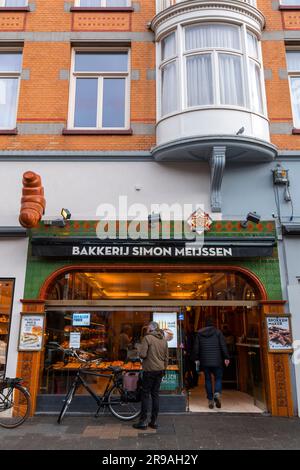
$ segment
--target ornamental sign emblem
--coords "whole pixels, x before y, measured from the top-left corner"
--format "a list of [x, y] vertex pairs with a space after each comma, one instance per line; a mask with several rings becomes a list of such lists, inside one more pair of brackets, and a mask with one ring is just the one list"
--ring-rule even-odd
[[212, 220], [208, 213], [207, 213], [200, 208], [197, 209], [197, 210], [193, 212], [187, 220], [187, 222], [191, 230], [196, 233], [201, 234], [206, 231], [209, 231], [213, 221]]

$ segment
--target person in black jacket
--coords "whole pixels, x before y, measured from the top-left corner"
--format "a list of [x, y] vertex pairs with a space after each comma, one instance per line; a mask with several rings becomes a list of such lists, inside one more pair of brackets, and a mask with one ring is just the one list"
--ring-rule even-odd
[[[194, 348], [194, 361], [200, 361], [200, 367], [204, 370], [205, 378], [205, 385], [210, 409], [213, 409], [216, 402], [216, 408], [221, 408], [222, 381], [223, 373], [223, 363], [226, 367], [230, 364], [229, 355], [225, 339], [221, 331], [214, 327], [212, 319], [206, 319], [206, 327], [200, 330], [199, 331], [196, 337]], [[211, 374], [214, 374], [215, 382], [215, 389], [213, 390]]]

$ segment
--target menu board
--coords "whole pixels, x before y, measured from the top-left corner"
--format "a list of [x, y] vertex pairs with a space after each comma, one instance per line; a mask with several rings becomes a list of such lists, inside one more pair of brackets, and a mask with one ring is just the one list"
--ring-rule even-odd
[[21, 321], [19, 341], [19, 351], [41, 351], [43, 342], [44, 322], [44, 315], [32, 314], [23, 314], [21, 317]]
[[293, 343], [291, 330], [290, 319], [288, 316], [267, 316], [266, 320], [267, 324], [268, 340], [268, 347], [270, 352], [285, 352], [291, 352], [293, 347]]
[[163, 331], [169, 330], [171, 334], [170, 335], [171, 338], [168, 342], [168, 347], [171, 348], [177, 348], [178, 344], [177, 335], [177, 313], [175, 312], [154, 312], [153, 315], [153, 321], [158, 323], [160, 329], [165, 330]]

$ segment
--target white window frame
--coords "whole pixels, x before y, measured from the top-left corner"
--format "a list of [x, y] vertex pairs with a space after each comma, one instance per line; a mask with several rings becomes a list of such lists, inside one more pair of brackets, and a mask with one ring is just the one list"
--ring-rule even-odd
[[[122, 8], [122, 6], [118, 7], [118, 6], [115, 7], [107, 6], [107, 0], [99, 0], [100, 4], [98, 7], [99, 8]], [[81, 7], [81, 0], [75, 0], [74, 6], [77, 7]], [[126, 4], [124, 7], [126, 8], [131, 6], [131, 0], [126, 0]], [[96, 8], [94, 7], [84, 6], [83, 8]]]
[[[13, 119], [14, 123], [15, 124], [10, 127], [1, 127], [0, 125], [0, 130], [11, 130], [16, 128], [19, 101], [20, 89], [20, 85], [22, 70], [22, 64], [21, 62], [21, 67], [19, 72], [9, 71], [0, 71], [0, 78], [16, 78], [18, 79], [18, 83], [16, 101], [16, 105], [15, 107]], [[22, 56], [22, 62], [23, 60], [23, 50], [19, 48], [1, 48], [0, 51], [0, 55], [1, 57], [1, 53], [5, 52], [7, 53], [20, 52]]]
[[16, 5], [12, 6], [6, 6], [6, 1], [8, 0], [0, 0], [0, 7], [3, 8], [18, 8], [27, 7], [28, 5], [28, 0], [25, 1], [25, 5], [20, 6], [22, 7]]
[[[68, 129], [73, 130], [96, 130], [103, 131], [126, 130], [130, 130], [130, 99], [131, 55], [130, 48], [126, 47], [96, 48], [91, 48], [77, 47], [72, 49], [71, 66], [71, 73], [69, 97]], [[125, 112], [124, 127], [102, 127], [102, 120], [103, 114], [102, 110], [103, 82], [104, 78], [125, 78]], [[98, 78], [98, 92], [97, 115], [97, 127], [75, 127], [74, 124], [75, 119], [76, 87], [76, 78], [92, 78]], [[78, 72], [74, 70], [75, 66], [76, 52], [127, 52], [128, 64], [127, 71], [117, 72]]]
[[[290, 100], [292, 112], [293, 120], [293, 124], [295, 129], [300, 129], [300, 121], [298, 122], [296, 121], [296, 117], [294, 109], [293, 98], [291, 80], [291, 78], [299, 78], [300, 80], [300, 68], [297, 70], [289, 71], [288, 65], [287, 64], [288, 79], [290, 95]], [[290, 46], [286, 46], [286, 53], [289, 52], [295, 51], [300, 53], [300, 44], [299, 47], [295, 46], [294, 47]]]
[[[249, 28], [245, 24], [222, 21], [209, 21], [197, 22], [189, 20], [178, 25], [177, 28], [165, 32], [158, 40], [157, 55], [158, 88], [157, 95], [157, 110], [158, 120], [164, 119], [170, 116], [183, 112], [192, 111], [198, 109], [211, 109], [215, 108], [244, 110], [260, 116], [267, 117], [266, 97], [263, 73], [261, 43], [256, 33]], [[212, 55], [213, 99], [213, 104], [205, 105], [188, 106], [186, 57], [209, 53]], [[185, 27], [197, 25], [220, 24], [234, 26], [239, 28], [240, 45], [240, 49], [232, 49], [225, 47], [208, 47], [191, 50], [186, 51], [185, 40]], [[162, 46], [162, 40], [172, 32], [176, 32], [177, 58], [177, 85], [179, 92], [178, 94], [177, 111], [167, 114], [162, 115], [162, 90], [161, 69], [164, 64], [175, 59], [173, 57], [161, 62]], [[218, 54], [221, 53], [236, 55], [241, 57], [241, 67], [244, 105], [240, 106], [228, 104], [221, 104], [220, 99], [219, 70], [219, 63]], [[262, 99], [262, 112], [257, 112], [251, 102], [250, 66], [249, 61], [253, 61], [259, 66], [260, 74], [260, 83]], [[248, 55], [247, 36], [247, 32], [255, 36], [257, 40], [258, 57], [256, 59]]]
[[[179, 55], [178, 47], [179, 41], [177, 28], [173, 30], [171, 30], [160, 39], [159, 45], [160, 45], [158, 53], [157, 61], [158, 67], [157, 72], [158, 70], [158, 102], [157, 100], [159, 110], [158, 111], [160, 117], [164, 117], [170, 115], [178, 113], [181, 107], [180, 98], [180, 94], [178, 94], [179, 86], [178, 88], [179, 82], [179, 73], [180, 75], [179, 66], [179, 59], [178, 61]], [[176, 63], [176, 78], [177, 84], [176, 82], [177, 95], [178, 99], [177, 100], [177, 109], [169, 113], [162, 115], [162, 74], [164, 67], [171, 63]], [[162, 61], [162, 40], [173, 33], [175, 33], [175, 55], [172, 56]]]

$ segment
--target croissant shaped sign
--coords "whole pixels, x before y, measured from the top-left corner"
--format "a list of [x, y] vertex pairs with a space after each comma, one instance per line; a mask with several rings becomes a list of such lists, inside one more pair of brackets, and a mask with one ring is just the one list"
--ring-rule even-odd
[[44, 189], [41, 182], [41, 177], [37, 174], [31, 171], [28, 171], [23, 174], [23, 184], [20, 213], [19, 217], [19, 221], [22, 226], [27, 229], [36, 227], [40, 221], [45, 211], [46, 201], [44, 197]]

